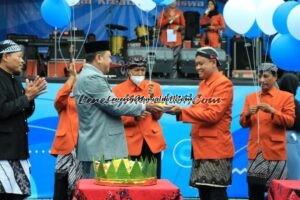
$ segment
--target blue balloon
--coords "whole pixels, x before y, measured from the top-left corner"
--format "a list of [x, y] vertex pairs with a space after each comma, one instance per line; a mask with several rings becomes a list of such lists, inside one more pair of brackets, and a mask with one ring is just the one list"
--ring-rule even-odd
[[165, 0], [153, 0], [153, 2], [154, 2], [159, 5], [161, 5], [159, 4]]
[[273, 17], [273, 24], [275, 28], [279, 33], [284, 34], [289, 33], [287, 25], [287, 19], [290, 12], [296, 5], [298, 5], [300, 4], [294, 1], [289, 1], [280, 5], [275, 11]]
[[271, 44], [270, 55], [273, 62], [274, 63], [280, 68], [289, 71], [300, 71], [300, 58], [299, 60], [300, 54], [300, 41], [295, 39], [289, 34], [285, 34], [283, 35], [279, 35], [274, 37]]
[[160, 2], [160, 5], [169, 5], [175, 2], [175, 0], [162, 0], [164, 1]]
[[44, 0], [44, 1], [41, 6], [41, 14], [46, 23], [54, 27], [61, 28], [62, 28], [69, 24], [71, 19], [71, 10], [66, 1], [64, 0]]
[[262, 34], [262, 32], [259, 27], [256, 21], [255, 21], [251, 28], [250, 29], [246, 34], [245, 32], [245, 36], [249, 38], [257, 38], [261, 36]]

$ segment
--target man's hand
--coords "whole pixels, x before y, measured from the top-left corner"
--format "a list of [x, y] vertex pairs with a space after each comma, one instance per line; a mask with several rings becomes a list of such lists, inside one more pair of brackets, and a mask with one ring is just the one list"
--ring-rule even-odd
[[266, 103], [261, 103], [259, 104], [258, 105], [258, 109], [262, 110], [262, 111], [267, 113], [274, 114], [275, 113], [275, 109], [270, 105]]
[[172, 108], [165, 112], [172, 115], [177, 115], [181, 113], [182, 108], [179, 106], [174, 105], [173, 107], [172, 105]]
[[76, 77], [77, 75], [76, 68], [75, 67], [75, 63], [73, 62], [71, 63], [70, 64], [70, 65], [67, 69], [68, 73], [69, 71], [70, 76]]
[[258, 111], [258, 106], [256, 105], [251, 105], [252, 106], [249, 106], [247, 114], [246, 112], [246, 117], [248, 117], [252, 115], [257, 113]]
[[47, 87], [47, 83], [44, 77], [42, 78], [38, 76], [33, 80], [35, 81], [30, 81], [27, 79], [26, 78], [26, 83], [25, 94], [30, 102], [32, 100], [35, 98], [39, 95], [45, 92]]
[[149, 83], [148, 86], [148, 93], [151, 98], [154, 97], [154, 87], [153, 83]]
[[148, 115], [151, 115], [151, 113], [147, 111], [143, 111], [145, 112], [141, 112], [143, 113], [139, 116], [135, 117], [136, 120], [139, 121], [143, 119]]
[[160, 106], [156, 104], [152, 103], [147, 103], [146, 106], [146, 111], [147, 111], [153, 114], [156, 114], [163, 111], [163, 108]]
[[180, 17], [178, 16], [180, 15], [174, 15], [176, 16], [169, 17], [169, 24], [172, 24], [174, 21], [175, 20]]
[[209, 27], [208, 25], [208, 30], [212, 30], [210, 31], [216, 30], [216, 27], [211, 25]]

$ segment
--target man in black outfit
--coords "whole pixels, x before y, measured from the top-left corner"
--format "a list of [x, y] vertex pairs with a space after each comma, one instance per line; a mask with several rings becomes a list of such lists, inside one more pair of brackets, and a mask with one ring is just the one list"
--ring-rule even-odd
[[5, 40], [0, 43], [0, 123], [0, 200], [19, 200], [24, 199], [30, 195], [29, 169], [30, 165], [28, 160], [29, 156], [28, 147], [28, 129], [27, 118], [34, 112], [34, 100], [37, 96], [45, 91], [47, 83], [44, 78], [36, 77], [34, 81], [26, 80], [26, 85], [25, 90], [22, 86], [21, 82], [17, 76], [21, 73], [24, 62], [22, 48], [14, 42], [10, 40]]

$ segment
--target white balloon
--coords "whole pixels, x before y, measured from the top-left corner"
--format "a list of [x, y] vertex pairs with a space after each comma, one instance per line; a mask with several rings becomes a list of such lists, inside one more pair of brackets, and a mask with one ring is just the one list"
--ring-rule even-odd
[[287, 26], [290, 33], [295, 39], [300, 40], [300, 5], [297, 5], [291, 10], [288, 16], [287, 22]]
[[226, 24], [234, 31], [240, 34], [244, 34], [248, 31], [249, 31], [253, 24], [254, 24], [256, 15], [256, 7], [253, 1], [251, 0], [229, 0], [225, 5], [223, 10], [223, 14]]
[[277, 30], [275, 28], [273, 24], [273, 16], [275, 11], [280, 5], [284, 3], [284, 1], [282, 0], [261, 0], [257, 8], [257, 13], [256, 20], [259, 27], [266, 35], [272, 35], [276, 33], [277, 33]]
[[151, 0], [131, 0], [138, 8], [144, 11], [148, 12], [152, 10], [156, 7], [156, 3]]
[[65, 0], [69, 6], [73, 6], [77, 4], [80, 0]]
[[260, 4], [261, 0], [253, 0], [253, 2], [256, 7]]

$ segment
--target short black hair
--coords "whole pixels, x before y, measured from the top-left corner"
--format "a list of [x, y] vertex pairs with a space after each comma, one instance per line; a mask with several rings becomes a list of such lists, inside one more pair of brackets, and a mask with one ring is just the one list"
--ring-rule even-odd
[[88, 36], [88, 37], [93, 36], [91, 37], [95, 37], [97, 36], [93, 33], [89, 33]]
[[93, 33], [89, 33], [87, 36], [87, 41], [90, 41], [90, 39], [93, 39], [93, 41], [96, 41], [96, 35]]
[[102, 55], [106, 52], [104, 51], [97, 51], [99, 52], [90, 53], [86, 54], [85, 57], [87, 63], [92, 63], [96, 56], [97, 55], [99, 54]]

